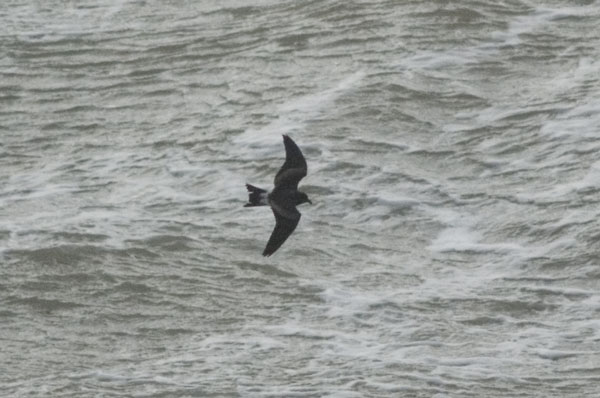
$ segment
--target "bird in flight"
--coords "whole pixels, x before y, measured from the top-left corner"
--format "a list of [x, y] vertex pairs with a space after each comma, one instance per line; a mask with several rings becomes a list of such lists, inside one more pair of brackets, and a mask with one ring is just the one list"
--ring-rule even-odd
[[275, 227], [263, 252], [263, 256], [270, 256], [285, 242], [295, 229], [299, 222], [301, 215], [296, 206], [307, 202], [313, 204], [305, 193], [298, 191], [298, 185], [301, 179], [307, 175], [307, 166], [306, 161], [301, 151], [294, 141], [288, 135], [282, 135], [286, 152], [286, 158], [284, 164], [275, 176], [273, 190], [270, 192], [246, 183], [250, 201], [243, 207], [265, 206], [269, 205], [274, 213], [276, 222]]

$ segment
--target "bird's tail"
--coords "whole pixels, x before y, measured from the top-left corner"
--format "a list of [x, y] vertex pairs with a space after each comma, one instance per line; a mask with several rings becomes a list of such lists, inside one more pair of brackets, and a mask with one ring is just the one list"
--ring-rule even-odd
[[248, 204], [247, 202], [244, 206], [245, 207], [260, 206], [264, 206], [268, 205], [268, 195], [267, 191], [249, 184], [245, 184], [249, 194]]

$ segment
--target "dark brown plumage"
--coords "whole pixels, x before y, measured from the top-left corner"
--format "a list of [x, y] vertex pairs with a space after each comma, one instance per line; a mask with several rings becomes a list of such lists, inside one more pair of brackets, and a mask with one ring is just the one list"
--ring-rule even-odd
[[300, 180], [307, 175], [307, 166], [305, 158], [299, 148], [289, 136], [283, 134], [283, 139], [286, 152], [286, 159], [283, 165], [276, 175], [274, 181], [274, 188], [268, 195], [265, 190], [246, 184], [249, 194], [249, 203], [245, 207], [270, 205], [276, 220], [276, 225], [263, 252], [263, 256], [270, 256], [286, 241], [298, 225], [301, 215], [296, 206], [305, 202], [312, 203], [305, 193], [298, 191], [298, 185]]

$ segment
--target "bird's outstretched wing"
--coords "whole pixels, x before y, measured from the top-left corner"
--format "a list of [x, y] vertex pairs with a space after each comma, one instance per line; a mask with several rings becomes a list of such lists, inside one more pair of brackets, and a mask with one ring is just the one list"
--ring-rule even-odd
[[275, 227], [263, 252], [263, 256], [270, 256], [285, 242], [295, 229], [299, 222], [301, 215], [295, 207], [286, 207], [284, 208], [276, 205], [272, 205], [272, 209], [276, 219], [276, 223]]
[[283, 165], [276, 175], [275, 177], [274, 184], [276, 188], [290, 188], [296, 190], [299, 182], [307, 173], [307, 166], [306, 161], [301, 151], [294, 141], [288, 135], [283, 135], [283, 139], [286, 152], [286, 159]]

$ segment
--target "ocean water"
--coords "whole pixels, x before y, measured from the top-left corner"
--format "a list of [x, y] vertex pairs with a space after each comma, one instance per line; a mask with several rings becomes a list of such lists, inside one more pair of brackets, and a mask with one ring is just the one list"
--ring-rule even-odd
[[[462, 2], [432, 1], [110, 1], [10, 0], [0, 3], [0, 396], [18, 397], [600, 397], [600, 3], [596, 1], [470, 0]], [[302, 220], [290, 239], [270, 259], [260, 256], [275, 222], [269, 208], [245, 209], [245, 182], [269, 188], [285, 156], [280, 134], [289, 134], [303, 150], [310, 173], [300, 184], [315, 204], [300, 206]]]

